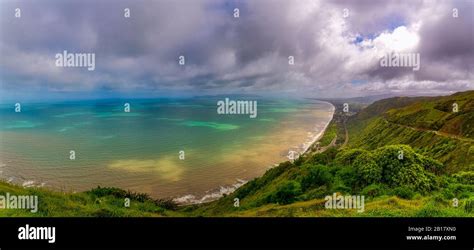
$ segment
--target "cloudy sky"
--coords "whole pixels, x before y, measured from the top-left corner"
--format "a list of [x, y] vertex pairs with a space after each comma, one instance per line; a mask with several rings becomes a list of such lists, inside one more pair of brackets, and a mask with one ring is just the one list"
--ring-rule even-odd
[[[307, 0], [209, 1], [205, 0], [133, 1], [113, 0], [17, 1], [4, 0], [0, 2], [0, 66], [1, 96], [8, 98], [91, 96], [107, 96], [122, 95], [149, 96], [216, 94], [265, 94], [304, 97], [349, 97], [382, 94], [426, 95], [443, 94], [474, 88], [474, 0], [408, 0], [404, 1], [376, 0], [333, 0], [329, 1]], [[96, 53], [95, 71], [89, 71], [85, 68], [61, 68], [55, 66], [55, 55], [65, 50], [75, 53]], [[380, 67], [380, 58], [390, 53], [420, 53], [420, 69]], [[185, 55], [185, 66], [178, 65], [178, 58]], [[130, 18], [124, 18], [124, 8], [130, 8]], [[21, 18], [14, 17], [16, 8], [21, 9]], [[239, 18], [234, 18], [234, 8], [239, 8]], [[294, 57], [294, 66], [288, 63], [288, 56]]]

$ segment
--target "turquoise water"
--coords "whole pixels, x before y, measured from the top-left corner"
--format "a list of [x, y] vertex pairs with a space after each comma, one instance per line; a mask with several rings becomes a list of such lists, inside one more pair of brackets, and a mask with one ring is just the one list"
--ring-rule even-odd
[[[302, 143], [322, 129], [332, 116], [331, 104], [314, 101], [287, 101], [267, 99], [258, 99], [258, 116], [252, 120], [248, 115], [217, 115], [216, 103], [219, 98], [191, 98], [187, 99], [176, 99], [104, 100], [30, 104], [22, 103], [22, 112], [14, 113], [14, 104], [0, 105], [0, 176], [4, 179], [22, 184], [39, 185], [70, 191], [82, 191], [97, 186], [114, 186], [149, 193], [156, 197], [175, 197], [191, 194], [198, 196], [216, 188], [228, 186], [260, 175], [270, 166], [283, 160], [290, 148], [302, 150]], [[127, 101], [131, 106], [131, 113], [124, 112], [124, 105]], [[75, 160], [69, 159], [71, 149], [75, 152]], [[180, 159], [180, 151], [184, 151], [184, 159]]]

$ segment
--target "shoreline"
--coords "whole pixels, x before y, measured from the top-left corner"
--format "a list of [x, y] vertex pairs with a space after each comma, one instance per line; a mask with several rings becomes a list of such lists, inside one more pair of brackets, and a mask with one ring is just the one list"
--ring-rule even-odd
[[322, 130], [315, 136], [313, 138], [311, 141], [305, 148], [301, 155], [303, 155], [307, 153], [307, 152], [314, 144], [315, 143], [321, 139], [328, 127], [331, 122], [334, 118], [335, 110], [336, 110], [335, 106], [331, 103], [326, 101], [320, 101], [330, 104], [332, 107], [332, 112], [331, 117]]
[[[237, 178], [234, 184], [223, 186], [213, 189], [206, 191], [204, 195], [200, 198], [194, 195], [190, 194], [185, 195], [177, 197], [171, 199], [175, 202], [180, 206], [195, 205], [209, 203], [219, 199], [225, 195], [229, 195], [242, 186], [246, 184], [249, 180], [244, 180]], [[302, 143], [304, 149], [298, 152], [298, 156], [301, 156], [307, 153], [310, 148], [317, 142], [320, 140], [326, 131], [329, 125], [334, 118], [336, 107], [331, 103], [327, 101], [317, 100], [316, 101], [329, 104], [333, 107], [331, 109], [332, 113], [330, 118], [321, 131], [317, 134], [311, 137], [311, 139]], [[279, 165], [284, 162], [280, 162], [268, 167], [267, 170]], [[257, 176], [252, 179], [261, 177], [262, 176]]]

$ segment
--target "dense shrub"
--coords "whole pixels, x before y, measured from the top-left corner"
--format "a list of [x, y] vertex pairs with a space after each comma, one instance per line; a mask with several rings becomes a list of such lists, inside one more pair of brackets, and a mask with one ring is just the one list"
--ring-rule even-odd
[[[393, 187], [405, 186], [414, 189], [414, 191], [427, 192], [437, 187], [437, 179], [433, 174], [427, 171], [419, 164], [424, 158], [420, 155], [414, 152], [410, 146], [404, 145], [391, 145], [382, 147], [374, 151], [374, 158], [377, 164], [378, 164], [383, 168], [382, 175], [382, 181]], [[401, 153], [404, 157], [399, 157]]]
[[328, 193], [350, 193], [352, 192], [352, 188], [347, 186], [343, 183], [339, 182], [340, 183], [337, 183], [332, 187], [330, 192]]
[[471, 199], [466, 200], [465, 205], [464, 207], [466, 212], [469, 213], [473, 212], [474, 210], [474, 198], [469, 198]]
[[[99, 198], [103, 197], [110, 196], [121, 199], [128, 198], [131, 200], [142, 202], [151, 202], [158, 206], [163, 207], [161, 208], [172, 210], [176, 210], [178, 206], [172, 199], [158, 199], [156, 200], [152, 198], [147, 194], [143, 193], [138, 193], [130, 191], [126, 191], [118, 188], [108, 187], [102, 187], [98, 186], [98, 187], [86, 192], [87, 193], [98, 198], [94, 202], [99, 203], [101, 200]], [[106, 214], [106, 210], [98, 212], [100, 216]]]
[[178, 204], [171, 199], [158, 199], [154, 201], [155, 204], [160, 207], [169, 210], [177, 210], [178, 208]]
[[338, 179], [343, 182], [346, 186], [351, 187], [355, 187], [356, 184], [358, 180], [357, 177], [355, 169], [352, 167], [343, 167], [339, 169], [338, 170], [335, 175], [337, 179]]
[[324, 198], [329, 192], [326, 186], [322, 186], [306, 191], [305, 193], [302, 197], [303, 200], [308, 200], [315, 199]]
[[348, 166], [352, 165], [358, 155], [370, 153], [366, 150], [365, 150], [357, 148], [355, 149], [343, 150], [341, 151], [337, 154], [335, 159], [336, 163], [343, 165]]
[[112, 196], [119, 198], [125, 198], [127, 194], [127, 191], [118, 188], [108, 187], [102, 187], [98, 186], [98, 187], [92, 189], [86, 192], [93, 195], [97, 197]]
[[355, 170], [358, 184], [363, 187], [373, 183], [379, 183], [382, 178], [382, 167], [376, 163], [371, 153], [367, 152], [358, 155], [353, 162], [353, 166]]
[[328, 167], [327, 166], [319, 165], [311, 165], [307, 164], [307, 165], [302, 166], [303, 177], [301, 179], [301, 184], [302, 190], [307, 190], [311, 188], [316, 187], [330, 183], [332, 179], [332, 176]]
[[327, 165], [333, 161], [336, 156], [337, 152], [338, 153], [337, 149], [333, 147], [328, 149], [324, 152], [322, 153], [318, 153], [314, 155], [310, 158], [310, 163], [316, 164], [320, 164]]
[[[397, 174], [402, 168], [411, 166], [412, 164], [417, 163], [415, 160], [415, 153], [411, 147], [406, 145], [388, 145], [374, 150], [374, 159], [383, 169], [383, 174], [384, 180], [390, 183], [392, 178], [397, 175]], [[403, 155], [402, 159], [399, 158], [401, 152]]]
[[444, 169], [444, 168], [443, 164], [429, 157], [424, 156], [417, 154], [416, 155], [416, 160], [417, 160], [419, 165], [420, 165], [426, 170], [432, 172], [436, 174], [441, 174]]
[[235, 195], [236, 197], [240, 197], [241, 199], [249, 195], [259, 189], [258, 180], [258, 178], [255, 179], [250, 181], [245, 184], [241, 187], [236, 190]]
[[286, 204], [287, 204], [291, 203], [295, 201], [297, 196], [298, 196], [302, 193], [300, 184], [298, 182], [294, 181], [286, 181], [280, 185], [274, 193], [269, 195], [267, 201], [271, 203]]
[[474, 195], [474, 187], [473, 185], [469, 185], [456, 183], [450, 183], [447, 187], [442, 190], [442, 194], [448, 199], [455, 198], [461, 199], [462, 198], [467, 198], [473, 195]]
[[92, 212], [92, 216], [95, 217], [114, 217], [114, 212], [112, 210], [105, 208], [99, 208], [101, 209]]
[[395, 187], [397, 188], [393, 189], [392, 193], [397, 196], [404, 199], [412, 199], [415, 195], [416, 193], [411, 189], [413, 188], [407, 187]]
[[362, 190], [361, 193], [363, 195], [367, 197], [374, 197], [384, 195], [386, 192], [386, 188], [383, 184], [379, 184], [376, 183], [369, 185]]
[[421, 209], [416, 212], [414, 216], [417, 217], [439, 217], [446, 216], [445, 212], [444, 211], [441, 207], [437, 205], [432, 202], [430, 202], [426, 204]]
[[456, 174], [453, 175], [453, 176], [456, 180], [458, 182], [463, 184], [467, 184], [474, 185], [474, 171], [467, 171], [465, 172], [460, 172]]
[[118, 188], [110, 187], [103, 187], [97, 186], [99, 187], [87, 191], [87, 193], [95, 196], [98, 197], [112, 196], [116, 198], [128, 198], [132, 200], [140, 201], [141, 202], [150, 201], [154, 201], [148, 194], [144, 193], [139, 193], [130, 191], [126, 191]]
[[433, 185], [432, 185], [435, 180], [434, 175], [427, 173], [423, 173], [423, 169], [420, 165], [416, 164], [411, 164], [413, 165], [407, 167], [401, 168], [399, 172], [392, 177], [392, 183], [395, 186], [405, 186], [422, 192], [426, 192], [431, 190]]
[[348, 165], [353, 167], [355, 172], [356, 180], [351, 186], [357, 188], [362, 188], [371, 184], [378, 183], [385, 183], [392, 187], [405, 187], [412, 188], [414, 192], [427, 192], [436, 188], [438, 182], [436, 177], [430, 172], [437, 173], [442, 170], [443, 165], [436, 161], [428, 157], [423, 156], [417, 153], [409, 145], [389, 145], [377, 149], [371, 152], [365, 150], [357, 149], [346, 150], [342, 151], [337, 155], [336, 160], [339, 164]]
[[238, 189], [237, 188], [236, 194], [235, 192], [237, 198], [238, 197], [241, 199], [253, 193], [272, 181], [279, 177], [281, 174], [286, 172], [290, 169], [294, 167], [296, 167], [290, 162], [283, 162], [277, 166], [268, 170], [263, 176], [250, 181]]

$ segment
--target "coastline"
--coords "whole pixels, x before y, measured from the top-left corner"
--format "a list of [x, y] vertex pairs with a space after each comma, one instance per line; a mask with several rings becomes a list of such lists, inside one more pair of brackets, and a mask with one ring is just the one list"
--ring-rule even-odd
[[[179, 196], [170, 196], [168, 197], [180, 205], [187, 205], [208, 203], [216, 200], [226, 195], [230, 194], [251, 180], [263, 176], [261, 175], [257, 175], [247, 179], [245, 177], [241, 179], [236, 178], [234, 182], [228, 185], [217, 186], [202, 193], [194, 194], [187, 194]], [[307, 131], [308, 135], [298, 146], [296, 150], [300, 156], [308, 152], [312, 145], [322, 138], [332, 120], [333, 120], [335, 112], [335, 106], [331, 103], [326, 101], [316, 100], [318, 102], [330, 105], [329, 109], [325, 110], [325, 112], [331, 113], [327, 115], [327, 122], [323, 124], [321, 123], [305, 123], [308, 124], [313, 124], [312, 129]], [[30, 187], [41, 188], [46, 187], [46, 182], [23, 179], [20, 183], [16, 183], [21, 187], [26, 188]], [[277, 160], [275, 164], [268, 165], [265, 171], [276, 166], [284, 161]], [[13, 176], [12, 178], [3, 180], [4, 182], [13, 184]], [[69, 190], [69, 192], [75, 193], [77, 191]], [[3, 166], [0, 164], [0, 172], [1, 171]]]
[[321, 101], [319, 102], [324, 102], [330, 104], [332, 107], [332, 112], [331, 117], [322, 130], [315, 136], [313, 138], [310, 143], [308, 143], [305, 147], [305, 148], [301, 154], [302, 155], [306, 154], [309, 149], [313, 146], [313, 144], [320, 140], [324, 134], [332, 120], [333, 120], [336, 108], [335, 107], [332, 103], [325, 101]]
[[[206, 191], [205, 195], [201, 196], [201, 198], [194, 196], [196, 195], [189, 194], [173, 198], [171, 199], [175, 202], [180, 206], [193, 205], [208, 203], [217, 200], [225, 195], [229, 195], [242, 186], [246, 184], [249, 180], [236, 179], [236, 182], [233, 184], [225, 186], [221, 186], [217, 188]], [[336, 108], [332, 103], [326, 101], [318, 100], [316, 101], [320, 102], [330, 104], [332, 113], [329, 120], [319, 132], [308, 140], [303, 142], [302, 145], [304, 149], [298, 152], [299, 156], [306, 154], [311, 147], [322, 138], [332, 120], [333, 120]], [[281, 162], [269, 167], [269, 169], [274, 167], [281, 163]], [[253, 179], [260, 177], [262, 176], [257, 176]]]

